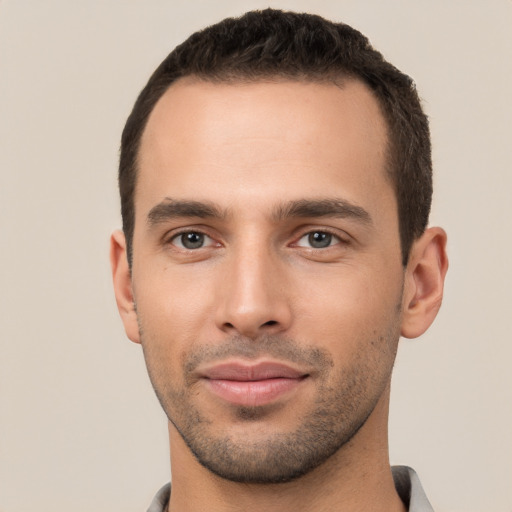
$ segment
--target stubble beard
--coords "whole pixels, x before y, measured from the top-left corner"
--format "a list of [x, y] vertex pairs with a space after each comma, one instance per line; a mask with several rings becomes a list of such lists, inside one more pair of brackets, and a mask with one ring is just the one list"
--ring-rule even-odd
[[[354, 356], [350, 366], [336, 373], [333, 357], [326, 351], [313, 347], [299, 347], [296, 342], [281, 336], [266, 336], [253, 340], [237, 337], [231, 338], [219, 348], [204, 346], [189, 355], [183, 367], [183, 386], [179, 389], [174, 388], [165, 374], [167, 370], [157, 363], [158, 356], [153, 353], [151, 341], [140, 335], [151, 380], [157, 396], [168, 418], [200, 464], [217, 476], [234, 482], [258, 484], [270, 484], [290, 482], [310, 472], [328, 460], [351, 440], [366, 422], [383, 394], [388, 388], [399, 334], [395, 325], [387, 334], [365, 342]], [[254, 359], [264, 355], [318, 369], [318, 383], [313, 404], [294, 430], [285, 432], [272, 432], [252, 440], [249, 435], [242, 437], [219, 433], [211, 420], [201, 413], [194, 401], [195, 389], [190, 381], [190, 372], [201, 362], [221, 359], [230, 356]], [[272, 415], [268, 406], [250, 407], [235, 407], [236, 421], [247, 424], [248, 430]]]

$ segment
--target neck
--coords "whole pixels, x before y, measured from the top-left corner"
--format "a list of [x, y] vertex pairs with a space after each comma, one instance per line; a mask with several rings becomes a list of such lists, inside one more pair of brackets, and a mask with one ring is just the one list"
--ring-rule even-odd
[[316, 469], [292, 482], [277, 484], [246, 484], [228, 481], [213, 474], [198, 463], [175, 429], [170, 424], [171, 465], [174, 470], [169, 512], [193, 512], [204, 510], [211, 512], [229, 512], [242, 509], [247, 512], [258, 512], [262, 510], [269, 512], [344, 511], [371, 510], [375, 512], [405, 512], [405, 508], [395, 489], [388, 458], [387, 423], [388, 395], [382, 399], [366, 422], [352, 440]]

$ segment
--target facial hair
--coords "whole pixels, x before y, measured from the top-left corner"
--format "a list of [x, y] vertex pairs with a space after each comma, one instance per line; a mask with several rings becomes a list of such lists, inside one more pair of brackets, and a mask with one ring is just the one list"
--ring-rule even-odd
[[[168, 370], [163, 366], [151, 340], [147, 338], [141, 328], [141, 339], [150, 377], [157, 396], [167, 416], [199, 463], [217, 476], [236, 482], [265, 484], [289, 482], [306, 474], [322, 464], [349, 442], [365, 423], [388, 386], [394, 360], [399, 333], [397, 325], [393, 325], [388, 332], [361, 341], [355, 354], [351, 355], [350, 365], [337, 369], [330, 353], [315, 346], [301, 344], [282, 335], [267, 335], [252, 339], [236, 336], [224, 341], [221, 345], [202, 345], [193, 347], [183, 358], [181, 386], [168, 376]], [[247, 425], [248, 435], [236, 436], [228, 431], [220, 432], [211, 416], [206, 415], [196, 400], [197, 388], [194, 372], [199, 365], [234, 358], [250, 360], [267, 357], [304, 368], [314, 368], [315, 382], [314, 399], [293, 430], [289, 431], [270, 428], [251, 436], [251, 427], [272, 419], [274, 404], [252, 407], [232, 406], [234, 421]]]

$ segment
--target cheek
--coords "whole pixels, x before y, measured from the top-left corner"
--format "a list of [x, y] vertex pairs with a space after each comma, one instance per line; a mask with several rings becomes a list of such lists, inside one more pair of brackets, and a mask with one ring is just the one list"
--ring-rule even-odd
[[342, 327], [348, 328], [352, 325], [360, 330], [361, 326], [385, 325], [390, 318], [390, 314], [396, 314], [401, 302], [402, 286], [403, 277], [396, 273], [391, 276], [387, 276], [382, 273], [367, 272], [349, 268], [343, 268], [335, 271], [326, 272], [324, 276], [315, 276], [315, 279], [309, 279], [306, 285], [300, 287], [301, 291], [295, 294], [295, 303], [300, 309], [300, 314], [296, 317], [306, 319], [314, 325], [326, 328], [330, 326], [334, 329]]
[[338, 275], [323, 282], [324, 286], [317, 286], [321, 282], [316, 280], [316, 285], [308, 287], [307, 300], [302, 302], [302, 306], [296, 315], [297, 322], [295, 335], [307, 343], [316, 343], [321, 345], [332, 354], [333, 358], [338, 361], [337, 366], [347, 369], [358, 358], [363, 365], [365, 360], [372, 367], [394, 359], [398, 340], [400, 327], [401, 279], [396, 276], [393, 280], [376, 275], [350, 273]]
[[184, 338], [201, 335], [201, 331], [206, 324], [205, 319], [209, 315], [213, 304], [213, 295], [206, 281], [200, 275], [180, 272], [173, 272], [163, 267], [160, 271], [155, 270], [139, 275], [137, 281], [138, 285], [134, 292], [138, 313], [145, 326], [155, 334], [159, 334], [157, 341], [165, 342], [170, 339]]

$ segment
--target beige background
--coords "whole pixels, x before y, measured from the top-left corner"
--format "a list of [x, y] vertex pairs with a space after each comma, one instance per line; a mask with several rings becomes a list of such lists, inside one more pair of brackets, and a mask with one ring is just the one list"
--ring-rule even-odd
[[448, 229], [451, 263], [444, 306], [433, 328], [420, 340], [402, 342], [394, 380], [390, 438], [392, 462], [415, 466], [437, 511], [469, 512], [512, 511], [512, 194], [511, 136], [512, 116], [512, 4], [511, 0], [207, 1], [0, 0], [0, 274], [0, 511], [138, 512], [145, 510], [155, 490], [169, 479], [166, 425], [145, 373], [140, 348], [126, 341], [114, 303], [107, 260], [109, 232], [120, 225], [116, 184], [117, 152], [121, 128], [135, 98], [151, 72], [175, 44], [195, 30], [224, 17], [267, 5], [317, 12], [361, 29], [392, 62], [415, 78], [431, 120], [436, 176], [436, 197], [432, 221]]

